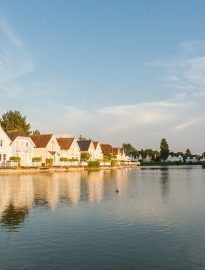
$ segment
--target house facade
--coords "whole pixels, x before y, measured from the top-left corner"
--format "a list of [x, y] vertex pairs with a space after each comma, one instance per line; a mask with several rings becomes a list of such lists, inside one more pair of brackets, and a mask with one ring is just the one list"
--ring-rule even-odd
[[118, 161], [122, 160], [121, 155], [121, 149], [117, 147], [113, 147], [112, 150], [113, 157]]
[[34, 150], [34, 158], [39, 158], [41, 159], [41, 163], [43, 163], [46, 165], [51, 165], [58, 166], [60, 161], [60, 147], [54, 134], [42, 134], [40, 135], [34, 135], [30, 136], [30, 137], [36, 146]]
[[172, 153], [170, 153], [166, 161], [167, 162], [184, 162], [184, 160], [182, 156], [183, 155]]
[[7, 133], [7, 134], [11, 141], [11, 156], [14, 157], [20, 158], [19, 162], [21, 166], [29, 167], [32, 166], [32, 160], [34, 153], [35, 145], [34, 143], [29, 136], [25, 135], [25, 133], [20, 131], [11, 131]]
[[185, 161], [187, 163], [191, 163], [189, 164], [193, 163], [197, 163], [198, 161], [198, 156], [196, 155], [191, 155], [187, 157], [186, 156]]
[[2, 166], [6, 163], [5, 162], [9, 160], [11, 155], [11, 141], [7, 134], [5, 132], [1, 127], [0, 125], [0, 166]]
[[81, 154], [84, 153], [89, 153], [90, 155], [90, 160], [93, 161], [95, 160], [96, 152], [96, 151], [93, 141], [89, 140], [85, 140], [83, 141], [78, 141], [78, 143], [80, 150]]
[[103, 155], [100, 143], [97, 141], [93, 141], [93, 142], [95, 149], [95, 160], [103, 160]]
[[60, 154], [61, 158], [65, 158], [69, 160], [76, 160], [80, 161], [81, 154], [79, 145], [78, 144], [77, 140], [74, 136], [74, 138], [57, 138], [57, 141], [60, 147]]
[[103, 158], [104, 160], [108, 160], [112, 159], [113, 155], [113, 147], [109, 144], [101, 144], [102, 154], [103, 152]]

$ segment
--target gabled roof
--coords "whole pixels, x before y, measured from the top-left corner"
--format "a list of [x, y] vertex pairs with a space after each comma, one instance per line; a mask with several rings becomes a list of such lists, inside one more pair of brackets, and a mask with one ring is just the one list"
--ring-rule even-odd
[[113, 149], [112, 147], [112, 151], [113, 155], [119, 155], [121, 153], [120, 148], [114, 147]]
[[109, 152], [107, 153], [112, 153], [112, 146], [108, 144], [101, 144], [101, 148], [103, 153]]
[[95, 149], [96, 149], [99, 143], [98, 141], [93, 141], [93, 142]]
[[57, 141], [62, 151], [63, 150], [69, 150], [75, 138], [64, 138], [60, 137], [62, 138], [57, 138]]
[[92, 142], [91, 140], [87, 140], [85, 141], [78, 141], [78, 146], [79, 144], [80, 150], [81, 152], [85, 152], [88, 151], [90, 146]]
[[13, 141], [19, 136], [22, 137], [29, 137], [25, 132], [21, 131], [10, 131], [6, 132], [6, 133], [12, 142]]
[[45, 148], [47, 146], [53, 135], [51, 134], [43, 134], [41, 135], [34, 135], [30, 136], [30, 137], [35, 144], [36, 146], [36, 148]]

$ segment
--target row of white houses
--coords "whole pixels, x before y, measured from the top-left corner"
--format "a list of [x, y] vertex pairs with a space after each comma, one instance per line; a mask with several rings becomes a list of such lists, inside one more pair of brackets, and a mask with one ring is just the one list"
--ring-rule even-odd
[[29, 167], [32, 166], [40, 166], [43, 164], [47, 165], [60, 166], [66, 166], [70, 162], [79, 162], [82, 158], [84, 152], [89, 156], [89, 160], [93, 161], [97, 160], [101, 161], [105, 160], [108, 153], [115, 159], [118, 161], [128, 161], [128, 157], [125, 155], [124, 151], [120, 148], [114, 148], [110, 145], [106, 144], [101, 144], [97, 141], [88, 140], [84, 141], [78, 141], [75, 137], [71, 138], [67, 138], [63, 137], [58, 138], [52, 134], [47, 134], [27, 136], [23, 133], [18, 131], [8, 132], [6, 133], [0, 126], [0, 166], [5, 166], [14, 162], [18, 160], [21, 166]]

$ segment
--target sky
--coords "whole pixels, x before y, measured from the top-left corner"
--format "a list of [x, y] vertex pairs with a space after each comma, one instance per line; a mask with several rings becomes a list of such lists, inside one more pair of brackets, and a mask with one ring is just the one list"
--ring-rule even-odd
[[189, 147], [193, 153], [201, 153], [205, 151], [205, 33], [204, 29], [205, 21], [205, 0], [174, 0], [170, 1], [162, 0], [151, 1], [147, 0], [85, 0], [0, 0], [0, 115], [9, 110], [19, 110], [31, 124], [33, 130], [38, 129], [43, 133], [53, 133], [59, 135], [73, 135], [78, 136], [82, 134], [88, 138], [97, 139], [104, 143], [110, 143], [118, 147], [123, 143], [132, 143], [137, 149], [148, 148], [159, 149], [161, 138], [166, 137], [171, 151], [184, 151]]

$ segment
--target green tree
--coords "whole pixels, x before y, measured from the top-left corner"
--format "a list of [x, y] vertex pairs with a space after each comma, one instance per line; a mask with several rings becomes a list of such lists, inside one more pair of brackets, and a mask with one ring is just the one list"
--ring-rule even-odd
[[166, 160], [169, 154], [169, 146], [167, 142], [166, 138], [164, 138], [161, 140], [160, 149], [160, 158], [164, 161]]
[[191, 156], [192, 155], [190, 149], [187, 149], [185, 155], [187, 157]]
[[12, 131], [21, 131], [29, 135], [30, 133], [31, 126], [30, 123], [27, 122], [26, 117], [27, 116], [23, 116], [19, 111], [11, 111], [11, 110], [5, 113], [4, 113], [0, 119], [0, 124], [2, 128], [3, 128], [5, 132]]
[[91, 154], [87, 152], [82, 152], [81, 155], [81, 161], [89, 161], [91, 157]]
[[32, 135], [40, 135], [40, 131], [36, 129], [37, 130], [32, 131]]
[[127, 143], [123, 143], [122, 148], [125, 152], [125, 153], [130, 154], [134, 156], [138, 156], [139, 154], [138, 150], [133, 146], [129, 143], [125, 144]]

